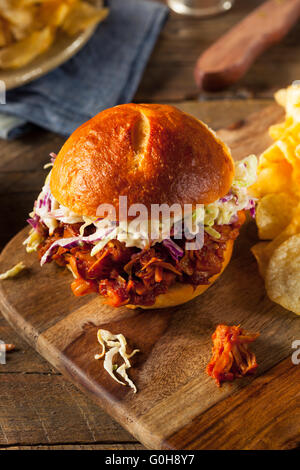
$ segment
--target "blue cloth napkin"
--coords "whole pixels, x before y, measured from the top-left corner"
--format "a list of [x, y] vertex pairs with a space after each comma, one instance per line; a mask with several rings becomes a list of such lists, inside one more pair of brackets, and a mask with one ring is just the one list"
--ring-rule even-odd
[[80, 125], [101, 111], [109, 107], [131, 101], [139, 84], [144, 69], [160, 31], [167, 16], [168, 10], [163, 4], [151, 1], [137, 0], [111, 0], [108, 2], [110, 13], [106, 20], [99, 25], [94, 35], [79, 53], [63, 65], [43, 77], [20, 88], [7, 92], [6, 99], [6, 104], [0, 106], [1, 115], [0, 120], [0, 137], [8, 139], [15, 138], [27, 130], [30, 125], [34, 124], [62, 135], [68, 136]]

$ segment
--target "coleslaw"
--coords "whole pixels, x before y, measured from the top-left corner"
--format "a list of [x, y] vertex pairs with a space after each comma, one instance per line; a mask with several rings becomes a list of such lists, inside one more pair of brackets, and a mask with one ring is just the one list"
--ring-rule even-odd
[[[79, 236], [54, 242], [42, 258], [41, 265], [51, 260], [51, 254], [56, 245], [63, 246], [75, 246], [81, 243], [88, 243], [92, 245], [91, 253], [92, 257], [101, 250], [111, 239], [116, 239], [125, 243], [126, 247], [136, 247], [142, 249], [159, 242], [164, 242], [176, 258], [181, 256], [180, 248], [166, 236], [170, 227], [175, 227], [178, 222], [182, 225], [183, 219], [174, 217], [171, 219], [160, 222], [159, 237], [153, 241], [149, 237], [148, 222], [145, 228], [136, 232], [130, 224], [126, 225], [105, 219], [93, 218], [78, 215], [62, 205], [51, 195], [50, 184], [51, 170], [36, 201], [32, 212], [28, 221], [33, 228], [24, 243], [28, 252], [35, 251], [43, 240], [43, 232], [40, 228], [42, 224], [49, 229], [49, 235], [52, 235], [60, 223], [70, 224], [81, 223]], [[233, 224], [237, 219], [238, 211], [249, 210], [254, 215], [256, 201], [248, 193], [248, 189], [256, 180], [257, 158], [253, 154], [248, 157], [235, 163], [235, 174], [230, 191], [225, 196], [210, 204], [204, 206], [193, 212], [193, 217], [198, 221], [200, 216], [206, 232], [216, 239], [220, 237], [219, 232], [212, 227], [216, 225]], [[94, 225], [94, 234], [85, 237], [85, 229]]]

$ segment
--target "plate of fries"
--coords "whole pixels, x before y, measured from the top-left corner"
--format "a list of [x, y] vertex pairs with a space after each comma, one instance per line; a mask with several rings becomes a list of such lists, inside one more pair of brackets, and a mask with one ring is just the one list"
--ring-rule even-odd
[[20, 86], [41, 76], [65, 62], [81, 49], [91, 36], [100, 22], [105, 19], [108, 14], [108, 9], [103, 7], [103, 0], [0, 0], [0, 80], [5, 82], [7, 90]]
[[258, 200], [256, 212], [256, 221], [260, 242], [253, 247], [252, 251], [258, 263], [260, 273], [264, 279], [268, 295], [271, 299], [290, 311], [300, 315], [300, 82], [294, 82], [290, 87], [278, 91], [275, 95], [276, 102], [285, 108], [286, 114], [285, 121], [270, 127], [269, 133], [274, 142], [260, 157], [258, 168], [258, 179], [252, 189]]

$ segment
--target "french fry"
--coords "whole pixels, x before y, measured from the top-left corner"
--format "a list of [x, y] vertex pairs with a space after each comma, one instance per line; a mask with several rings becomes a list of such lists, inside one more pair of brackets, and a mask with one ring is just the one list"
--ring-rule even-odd
[[78, 2], [74, 7], [69, 14], [62, 25], [62, 29], [71, 36], [76, 34], [87, 28], [94, 26], [98, 23], [106, 18], [108, 14], [108, 8], [103, 8], [102, 10], [98, 10], [94, 7], [84, 2]]
[[41, 5], [38, 13], [38, 17], [41, 22], [44, 26], [48, 25], [52, 26], [56, 28], [60, 26], [65, 20], [67, 16], [71, 10], [71, 5], [66, 2], [62, 2], [58, 0], [59, 1], [45, 2]]
[[7, 20], [6, 20], [0, 16], [0, 48], [8, 45], [12, 42], [13, 38], [12, 34], [9, 27]]
[[52, 30], [48, 27], [41, 31], [37, 31], [30, 34], [31, 35], [22, 40], [1, 50], [0, 53], [0, 68], [5, 69], [15, 69], [23, 66], [27, 64], [33, 60], [39, 55], [49, 48], [54, 38]]

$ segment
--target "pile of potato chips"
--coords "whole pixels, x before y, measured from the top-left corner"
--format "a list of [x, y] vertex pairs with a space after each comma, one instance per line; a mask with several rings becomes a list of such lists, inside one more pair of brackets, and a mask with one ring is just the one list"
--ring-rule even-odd
[[32, 61], [39, 55], [46, 51], [51, 45], [55, 39], [57, 32], [62, 31], [71, 36], [75, 35], [89, 27], [94, 26], [106, 17], [108, 13], [107, 8], [97, 8], [87, 1], [75, 0], [0, 0], [0, 69], [15, 69], [24, 66]]
[[266, 241], [260, 242], [253, 247], [252, 251], [257, 260], [260, 272], [265, 281], [267, 292], [270, 298], [287, 309], [300, 315], [300, 83], [295, 82], [292, 86], [278, 91], [275, 95], [276, 101], [286, 109], [286, 118], [284, 122], [270, 127], [269, 132], [275, 142], [261, 155], [258, 168], [258, 180], [252, 188], [255, 196], [259, 198], [256, 215], [256, 221], [258, 228], [259, 238]]

